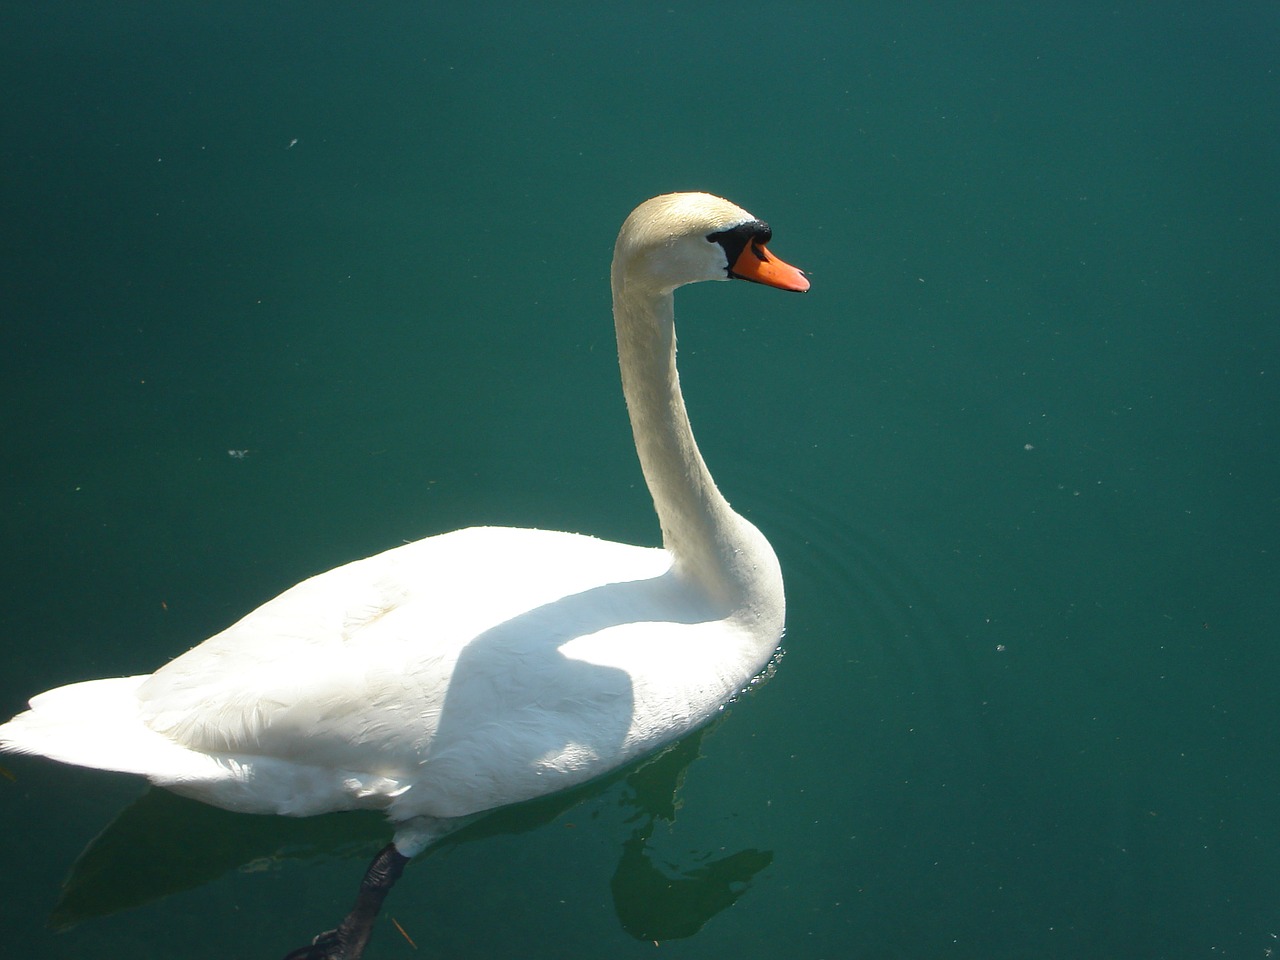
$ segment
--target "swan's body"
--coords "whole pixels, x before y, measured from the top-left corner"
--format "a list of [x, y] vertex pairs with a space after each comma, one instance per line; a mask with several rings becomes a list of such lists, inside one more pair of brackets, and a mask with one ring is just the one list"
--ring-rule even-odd
[[[501, 528], [471, 528], [418, 541], [335, 569], [299, 584], [151, 675], [76, 683], [33, 698], [32, 709], [2, 728], [7, 745], [72, 763], [141, 774], [173, 790], [234, 811], [304, 815], [353, 808], [384, 809], [397, 824], [423, 817], [442, 822], [573, 785], [663, 744], [703, 721], [761, 667], [778, 635], [744, 644], [743, 632], [674, 576], [667, 551], [623, 545], [567, 533]], [[481, 598], [473, 596], [476, 582], [505, 585]]]
[[149, 676], [87, 681], [35, 696], [29, 710], [0, 727], [0, 749], [141, 775], [169, 789], [233, 810], [300, 815], [355, 808], [383, 809], [396, 826], [395, 848], [408, 857], [468, 815], [576, 785], [669, 742], [706, 721], [765, 666], [783, 633], [784, 599], [779, 565], [766, 539], [721, 497], [694, 443], [676, 377], [672, 290], [683, 283], [740, 276], [797, 291], [808, 285], [800, 273], [767, 255], [768, 228], [735, 205], [704, 194], [674, 194], [648, 201], [630, 215], [617, 239], [612, 278], [622, 377], [638, 451], [663, 531], [663, 549], [623, 545], [574, 534], [507, 528], [471, 528], [418, 541], [329, 571], [297, 585]]

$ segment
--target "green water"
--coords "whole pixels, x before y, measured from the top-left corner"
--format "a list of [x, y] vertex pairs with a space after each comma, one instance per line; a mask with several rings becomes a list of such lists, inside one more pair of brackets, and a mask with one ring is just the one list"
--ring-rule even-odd
[[[0, 19], [0, 429], [4, 430], [0, 714], [12, 715], [36, 692], [74, 679], [147, 672], [306, 575], [420, 536], [480, 522], [554, 527], [653, 544], [658, 536], [624, 422], [608, 315], [607, 262], [617, 225], [637, 201], [675, 188], [717, 191], [773, 223], [777, 254], [810, 270], [814, 289], [802, 298], [743, 284], [702, 285], [679, 297], [682, 379], [702, 448], [724, 491], [775, 543], [788, 580], [788, 635], [778, 674], [679, 752], [555, 804], [511, 811], [413, 865], [392, 896], [368, 957], [1265, 957], [1280, 946], [1277, 708], [1280, 157], [1280, 17], [1274, 4], [743, 4], [446, 8], [435, 4], [51, 4], [8, 5]], [[146, 790], [136, 779], [4, 756], [0, 790], [0, 954], [22, 958], [277, 957], [338, 918], [385, 831], [376, 817], [337, 816], [305, 821], [235, 816]]]

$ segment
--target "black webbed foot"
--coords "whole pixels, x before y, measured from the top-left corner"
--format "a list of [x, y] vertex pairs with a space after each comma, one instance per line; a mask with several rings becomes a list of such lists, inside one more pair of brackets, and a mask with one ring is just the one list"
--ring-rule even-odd
[[394, 844], [389, 844], [378, 853], [365, 874], [353, 909], [336, 929], [322, 933], [309, 945], [290, 952], [283, 960], [360, 960], [372, 933], [373, 923], [387, 894], [401, 874], [409, 858], [399, 853]]
[[285, 956], [284, 960], [345, 960], [351, 955], [346, 952], [346, 948], [339, 939], [339, 931], [335, 929], [318, 934], [310, 945], [292, 951]]

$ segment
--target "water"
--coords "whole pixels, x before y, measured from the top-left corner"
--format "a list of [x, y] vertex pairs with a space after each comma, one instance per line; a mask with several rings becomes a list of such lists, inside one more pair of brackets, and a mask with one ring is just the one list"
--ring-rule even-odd
[[[473, 523], [537, 524], [651, 544], [657, 536], [624, 421], [608, 317], [607, 262], [616, 226], [639, 199], [672, 189], [710, 189], [772, 222], [777, 253], [812, 272], [804, 298], [734, 283], [687, 289], [678, 302], [685, 390], [704, 453], [727, 496], [774, 540], [788, 580], [788, 649], [775, 676], [680, 752], [554, 804], [514, 810], [415, 863], [393, 895], [369, 957], [414, 954], [391, 920], [436, 956], [637, 956], [756, 957], [1267, 957], [1280, 943], [1276, 759], [1277, 299], [1278, 15], [1266, 4], [904, 6], [714, 4], [692, 11], [560, 4], [543, 9], [222, 5], [212, 9], [50, 4], [8, 10], [0, 36], [3, 280], [0, 423], [6, 448], [0, 713], [15, 713], [34, 692], [75, 679], [149, 671], [302, 577], [412, 538]], [[278, 956], [341, 915], [385, 830], [376, 818], [341, 816], [305, 821], [235, 816], [148, 791], [134, 779], [5, 756], [0, 784], [0, 924], [9, 954], [27, 957]]]

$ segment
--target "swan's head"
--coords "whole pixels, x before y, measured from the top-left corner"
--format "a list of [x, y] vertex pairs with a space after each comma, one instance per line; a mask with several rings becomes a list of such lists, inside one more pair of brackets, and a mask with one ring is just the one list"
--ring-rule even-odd
[[685, 284], [708, 280], [744, 279], [791, 291], [804, 292], [810, 284], [801, 271], [775, 258], [764, 246], [771, 238], [770, 226], [729, 201], [704, 193], [674, 193], [652, 198], [635, 209], [623, 224], [615, 248], [613, 275], [616, 288], [635, 285], [665, 293]]

